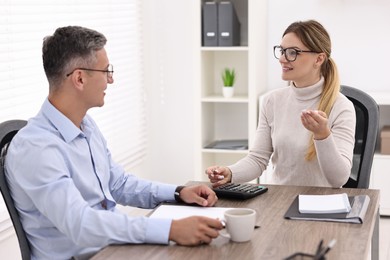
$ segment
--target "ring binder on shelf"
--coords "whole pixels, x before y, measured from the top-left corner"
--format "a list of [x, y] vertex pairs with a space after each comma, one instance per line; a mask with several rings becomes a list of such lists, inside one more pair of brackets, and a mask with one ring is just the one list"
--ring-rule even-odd
[[240, 29], [241, 25], [235, 10], [233, 3], [229, 1], [223, 1], [218, 4], [218, 34], [219, 32], [218, 41], [219, 46], [240, 46]]
[[202, 16], [202, 45], [205, 46], [218, 46], [218, 12], [217, 3], [215, 2], [206, 2], [203, 4], [202, 11], [203, 9]]

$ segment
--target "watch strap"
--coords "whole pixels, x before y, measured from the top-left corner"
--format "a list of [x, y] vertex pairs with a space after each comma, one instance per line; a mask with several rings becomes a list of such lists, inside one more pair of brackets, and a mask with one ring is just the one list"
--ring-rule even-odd
[[183, 188], [185, 188], [185, 186], [177, 186], [177, 188], [176, 188], [174, 193], [174, 197], [177, 202], [183, 202], [183, 201], [180, 197], [180, 193]]

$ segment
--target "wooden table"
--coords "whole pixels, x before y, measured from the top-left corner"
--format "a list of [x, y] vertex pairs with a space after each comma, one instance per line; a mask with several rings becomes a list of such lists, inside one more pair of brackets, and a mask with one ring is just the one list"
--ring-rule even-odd
[[[209, 245], [204, 245], [193, 247], [179, 246], [174, 243], [168, 245], [113, 245], [105, 248], [92, 258], [93, 260], [128, 259], [157, 259], [183, 259], [187, 260], [196, 259], [237, 259], [241, 260], [248, 259], [282, 259], [296, 252], [314, 254], [321, 239], [323, 239], [325, 245], [333, 239], [337, 240], [336, 244], [327, 255], [327, 259], [349, 259], [353, 260], [364, 259], [369, 259], [370, 251], [373, 260], [379, 258], [379, 191], [367, 189], [338, 189], [315, 187], [267, 185], [269, 191], [255, 198], [243, 201], [237, 201], [220, 199], [216, 206], [221, 207], [247, 207], [255, 209], [258, 213], [257, 222], [261, 227], [256, 230], [251, 241], [243, 243], [230, 242], [227, 238], [220, 236]], [[340, 223], [313, 221], [291, 220], [284, 219], [284, 215], [294, 199], [299, 194], [332, 194], [346, 192], [349, 196], [367, 194], [370, 198], [370, 203], [363, 224]]]

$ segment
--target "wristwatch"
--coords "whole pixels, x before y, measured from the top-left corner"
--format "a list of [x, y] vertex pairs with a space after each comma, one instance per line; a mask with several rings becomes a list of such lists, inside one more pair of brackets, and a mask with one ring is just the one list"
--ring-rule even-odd
[[177, 186], [177, 188], [176, 188], [174, 193], [174, 197], [177, 202], [183, 202], [183, 201], [180, 197], [180, 193], [183, 188], [185, 188], [185, 186]]

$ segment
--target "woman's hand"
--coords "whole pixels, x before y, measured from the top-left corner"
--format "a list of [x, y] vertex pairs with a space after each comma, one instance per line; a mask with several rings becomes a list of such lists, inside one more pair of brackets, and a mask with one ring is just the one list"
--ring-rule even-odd
[[232, 174], [231, 170], [227, 167], [223, 166], [211, 166], [206, 169], [205, 174], [207, 174], [213, 187], [217, 187], [226, 183], [231, 182], [232, 178]]
[[326, 138], [330, 135], [331, 132], [328, 126], [328, 119], [326, 113], [322, 111], [316, 110], [304, 110], [301, 114], [301, 121], [304, 127], [308, 130], [312, 132], [313, 132], [313, 136], [315, 140], [322, 140]]

